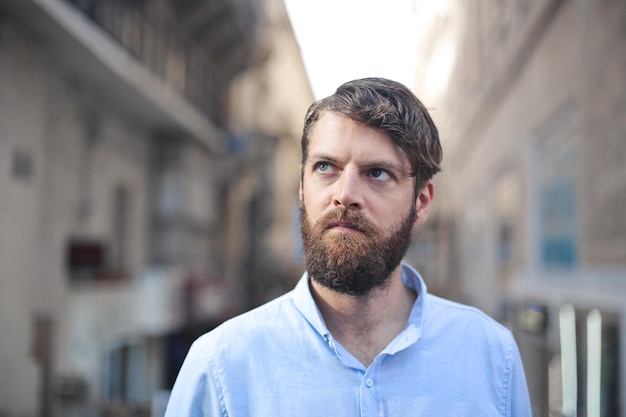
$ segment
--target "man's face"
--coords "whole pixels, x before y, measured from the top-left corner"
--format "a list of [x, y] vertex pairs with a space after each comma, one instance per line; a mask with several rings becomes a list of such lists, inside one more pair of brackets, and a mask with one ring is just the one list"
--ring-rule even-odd
[[341, 293], [358, 296], [369, 295], [374, 289], [384, 287], [399, 264], [410, 242], [412, 226], [423, 221], [432, 195], [432, 183], [425, 187], [431, 192], [415, 194], [408, 159], [385, 133], [359, 124], [340, 114], [325, 112], [318, 121], [310, 139], [307, 159], [302, 167], [302, 181], [300, 195], [302, 235], [307, 269], [312, 279], [329, 288]]

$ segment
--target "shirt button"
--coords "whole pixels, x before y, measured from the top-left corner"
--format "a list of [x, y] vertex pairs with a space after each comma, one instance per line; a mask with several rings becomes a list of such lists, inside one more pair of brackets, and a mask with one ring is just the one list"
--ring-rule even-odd
[[368, 387], [372, 387], [374, 383], [373, 380], [368, 378], [366, 381], [367, 388]]

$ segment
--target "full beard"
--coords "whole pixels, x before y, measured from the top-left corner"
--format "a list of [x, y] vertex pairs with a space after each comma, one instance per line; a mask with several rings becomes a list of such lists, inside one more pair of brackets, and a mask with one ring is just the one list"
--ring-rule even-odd
[[[389, 284], [392, 272], [398, 267], [411, 243], [412, 228], [416, 218], [415, 205], [387, 238], [380, 228], [373, 224], [356, 209], [336, 209], [326, 214], [313, 225], [309, 222], [304, 202], [300, 203], [300, 224], [307, 271], [312, 280], [338, 293], [358, 297], [368, 296], [375, 290], [384, 288]], [[344, 234], [329, 232], [328, 228], [337, 221], [348, 222], [358, 229], [361, 233]]]

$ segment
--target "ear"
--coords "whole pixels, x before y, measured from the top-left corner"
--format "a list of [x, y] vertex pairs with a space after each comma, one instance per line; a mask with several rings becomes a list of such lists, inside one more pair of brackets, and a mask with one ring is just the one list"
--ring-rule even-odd
[[427, 219], [430, 207], [435, 195], [434, 185], [432, 180], [428, 180], [426, 184], [422, 188], [419, 192], [416, 199], [416, 217], [415, 226], [419, 226]]

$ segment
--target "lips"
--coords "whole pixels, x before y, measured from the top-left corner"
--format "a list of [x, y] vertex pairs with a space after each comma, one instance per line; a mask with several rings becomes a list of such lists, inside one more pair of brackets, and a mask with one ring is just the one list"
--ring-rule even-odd
[[344, 229], [349, 229], [361, 232], [363, 232], [363, 231], [359, 226], [354, 223], [345, 221], [338, 221], [340, 222], [335, 222], [331, 223], [327, 229], [337, 229], [335, 228]]

